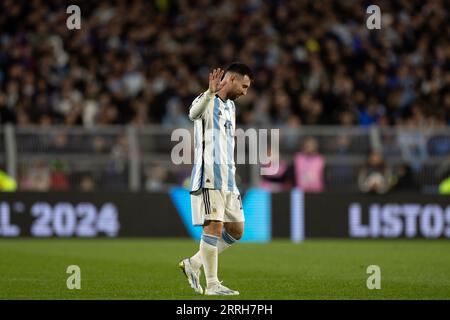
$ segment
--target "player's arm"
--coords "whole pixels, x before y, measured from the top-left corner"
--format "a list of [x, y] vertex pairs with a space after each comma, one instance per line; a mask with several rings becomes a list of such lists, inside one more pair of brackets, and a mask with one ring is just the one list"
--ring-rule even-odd
[[194, 120], [201, 118], [205, 112], [209, 103], [214, 97], [216, 93], [222, 89], [226, 82], [227, 81], [221, 79], [224, 73], [224, 71], [219, 68], [213, 70], [213, 72], [209, 74], [209, 86], [208, 90], [195, 99], [192, 104], [189, 111], [189, 119]]
[[189, 117], [191, 120], [195, 120], [201, 118], [205, 112], [210, 101], [214, 98], [214, 94], [208, 89], [208, 90], [204, 92], [200, 95], [193, 101], [189, 110]]

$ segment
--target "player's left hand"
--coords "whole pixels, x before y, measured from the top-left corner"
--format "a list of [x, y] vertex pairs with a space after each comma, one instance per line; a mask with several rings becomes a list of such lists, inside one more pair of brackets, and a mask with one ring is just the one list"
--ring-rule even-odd
[[213, 70], [213, 72], [209, 74], [209, 90], [214, 94], [221, 90], [225, 85], [226, 85], [227, 81], [226, 79], [221, 80], [224, 73], [223, 69], [218, 68]]

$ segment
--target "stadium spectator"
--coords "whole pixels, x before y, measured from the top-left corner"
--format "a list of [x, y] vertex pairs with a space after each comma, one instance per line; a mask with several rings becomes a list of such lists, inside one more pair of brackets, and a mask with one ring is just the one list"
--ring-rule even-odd
[[280, 145], [281, 150], [286, 151], [295, 151], [298, 144], [298, 138], [299, 140], [298, 132], [301, 125], [300, 118], [295, 115], [291, 115], [288, 119], [286, 125], [281, 128], [280, 133], [280, 141], [281, 147]]
[[8, 106], [7, 96], [0, 91], [0, 124], [13, 123], [15, 122], [15, 113], [14, 113], [13, 109]]
[[357, 141], [349, 134], [342, 133], [324, 140], [328, 143], [325, 146], [327, 151], [333, 154], [335, 161], [331, 167], [329, 163], [326, 169], [328, 169], [326, 177], [327, 177], [328, 181], [331, 179], [333, 186], [341, 190], [349, 186], [354, 185], [355, 177], [354, 179], [355, 173], [354, 165], [349, 162], [348, 160], [352, 153], [357, 152], [358, 148], [365, 147], [361, 142], [359, 147]]
[[390, 192], [401, 193], [416, 193], [420, 191], [418, 186], [414, 178], [413, 170], [408, 163], [403, 163], [394, 171], [393, 186]]
[[[0, 4], [1, 51], [0, 60], [0, 122], [40, 123], [43, 115], [50, 116], [52, 124], [64, 123], [82, 125], [129, 123], [162, 123], [163, 119], [171, 118], [175, 102], [184, 111], [204, 81], [207, 65], [222, 65], [227, 61], [238, 59], [248, 63], [255, 73], [254, 97], [264, 96], [265, 102], [250, 98], [241, 102], [243, 109], [238, 120], [242, 123], [267, 123], [263, 105], [270, 101], [271, 123], [285, 123], [291, 114], [297, 114], [304, 124], [338, 124], [349, 109], [361, 125], [377, 124], [383, 119], [393, 123], [407, 114], [416, 101], [427, 101], [429, 110], [444, 106], [446, 122], [450, 121], [448, 62], [447, 7], [444, 1], [422, 2], [386, 1], [380, 4], [384, 17], [382, 30], [370, 33], [365, 26], [366, 2], [266, 1], [233, 1], [215, 5], [208, 0], [194, 6], [188, 1], [167, 2], [164, 7], [157, 2], [119, 0], [113, 3], [105, 0], [80, 4], [83, 15], [82, 29], [73, 33], [65, 27], [66, 7], [63, 1], [16, 2], [8, 0]], [[148, 107], [135, 108], [136, 102]], [[30, 118], [25, 122], [24, 109]]]
[[59, 160], [56, 160], [51, 163], [50, 167], [51, 173], [50, 190], [55, 191], [64, 191], [69, 189], [70, 188], [70, 184], [68, 172], [69, 171], [68, 164], [63, 161]]
[[123, 190], [127, 188], [128, 184], [128, 169], [129, 165], [128, 161], [129, 151], [129, 143], [127, 138], [124, 134], [118, 137], [115, 145], [111, 149], [110, 159], [106, 167], [104, 174], [104, 182], [106, 187], [112, 190]]
[[145, 185], [145, 190], [148, 191], [164, 191], [165, 189], [164, 184], [166, 181], [168, 177], [168, 173], [166, 169], [162, 166], [158, 164], [154, 164], [146, 168], [145, 172], [146, 176]]
[[13, 192], [17, 190], [17, 184], [15, 180], [15, 179], [10, 176], [5, 172], [1, 170], [0, 171], [0, 192]]
[[384, 161], [381, 154], [376, 151], [372, 151], [369, 156], [367, 164], [360, 170], [358, 177], [358, 183], [360, 191], [364, 193], [380, 194], [384, 194], [388, 192], [391, 188], [393, 183], [393, 178], [392, 173], [390, 168]]
[[282, 159], [277, 151], [276, 155], [269, 146], [266, 155], [272, 160], [270, 164], [260, 166], [265, 169], [268, 174], [261, 174], [261, 179], [259, 187], [268, 191], [274, 192], [278, 192], [285, 191], [289, 190], [292, 186], [290, 175], [292, 175], [292, 170], [288, 163], [283, 159]]
[[426, 139], [423, 131], [417, 130], [417, 127], [413, 119], [406, 119], [404, 125], [400, 120], [397, 124], [397, 147], [401, 150], [401, 154], [404, 161], [408, 163], [415, 172], [419, 171], [424, 163], [428, 156]]
[[[222, 66], [229, 61], [240, 60], [248, 64], [255, 73], [253, 91], [237, 103], [238, 125], [287, 128], [284, 150], [295, 151], [295, 131], [303, 125], [380, 126], [447, 128], [450, 123], [448, 12], [448, 2], [384, 1], [379, 3], [383, 17], [382, 30], [370, 31], [365, 27], [367, 1], [255, 1], [251, 0], [215, 2], [209, 0], [193, 3], [187, 0], [173, 1], [84, 1], [79, 4], [83, 15], [81, 30], [68, 30], [66, 26], [66, 3], [60, 0], [38, 1], [21, 1], [3, 0], [0, 4], [0, 123], [13, 123], [23, 126], [39, 125], [44, 128], [54, 125], [97, 127], [119, 124], [145, 125], [150, 123], [181, 126], [187, 123], [186, 115], [189, 104], [204, 85], [209, 71], [206, 66]], [[402, 135], [401, 141], [390, 141], [384, 150], [386, 157], [400, 153], [415, 171], [421, 169], [428, 156], [446, 156], [450, 151], [450, 140], [444, 135], [426, 136], [426, 151], [420, 134]], [[126, 186], [126, 168], [117, 169], [127, 161], [113, 160], [104, 173], [121, 186]], [[97, 154], [109, 153], [114, 142], [99, 139], [85, 142], [86, 148], [91, 142]], [[55, 137], [53, 150], [81, 148], [71, 138]], [[338, 152], [351, 152], [359, 141], [350, 138], [349, 148], [344, 138], [336, 148]], [[25, 150], [36, 150], [34, 137], [19, 142]], [[44, 141], [38, 148], [47, 150], [48, 143]]]
[[167, 110], [165, 115], [162, 120], [162, 125], [170, 128], [177, 127], [189, 127], [191, 124], [187, 115], [184, 111], [184, 107], [183, 107], [181, 99], [177, 98], [170, 98], [167, 103]]
[[320, 192], [324, 190], [324, 176], [325, 158], [318, 153], [318, 142], [313, 138], [307, 138], [304, 143], [302, 151], [294, 155], [294, 174], [296, 187], [306, 192]]
[[444, 179], [439, 183], [439, 194], [445, 195], [449, 195], [450, 193], [450, 172], [447, 172]]
[[89, 174], [85, 174], [83, 175], [82, 176], [79, 185], [79, 190], [83, 192], [88, 192], [95, 191], [96, 185], [95, 181], [91, 175]]
[[20, 177], [19, 185], [21, 190], [28, 191], [40, 191], [45, 192], [50, 189], [51, 181], [51, 174], [50, 169], [48, 165], [44, 160], [38, 160], [30, 163], [25, 167], [23, 172], [19, 175]]

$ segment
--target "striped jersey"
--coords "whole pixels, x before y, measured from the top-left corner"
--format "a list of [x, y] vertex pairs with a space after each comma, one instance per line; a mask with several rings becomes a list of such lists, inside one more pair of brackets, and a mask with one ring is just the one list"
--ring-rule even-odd
[[[224, 190], [239, 193], [235, 180], [235, 170], [234, 153], [235, 143], [234, 139], [235, 135], [235, 103], [231, 100], [223, 101], [218, 95], [214, 95], [209, 100], [203, 113], [194, 119], [189, 115], [190, 119], [194, 121], [194, 144], [195, 148], [194, 157], [194, 164], [192, 170], [190, 188], [191, 192], [203, 188]], [[201, 103], [201, 99], [206, 99], [205, 93], [201, 93], [193, 102], [190, 108], [191, 110], [196, 104]]]

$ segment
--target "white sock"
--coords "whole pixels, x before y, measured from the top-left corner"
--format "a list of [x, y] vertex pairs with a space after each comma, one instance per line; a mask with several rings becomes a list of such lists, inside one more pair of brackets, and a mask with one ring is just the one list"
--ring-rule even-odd
[[190, 258], [190, 262], [193, 268], [196, 270], [200, 269], [202, 265], [202, 257], [200, 249], [195, 255]]
[[[222, 230], [222, 237], [218, 239], [217, 244], [218, 254], [219, 254], [232, 245], [232, 244], [237, 241], [230, 235], [226, 231], [224, 227]], [[199, 250], [195, 255], [190, 258], [190, 261], [193, 268], [197, 270], [201, 268], [202, 264], [202, 260], [201, 251]]]
[[227, 232], [225, 228], [223, 228], [222, 231], [222, 235], [220, 239], [219, 238], [217, 246], [218, 248], [218, 253], [220, 253], [224, 251], [224, 250], [228, 248], [236, 242], [236, 239], [235, 239]]
[[215, 284], [219, 282], [217, 274], [218, 266], [218, 252], [217, 245], [218, 237], [210, 235], [204, 234], [200, 243], [200, 249], [202, 261], [204, 268], [205, 275], [208, 288]]

